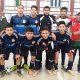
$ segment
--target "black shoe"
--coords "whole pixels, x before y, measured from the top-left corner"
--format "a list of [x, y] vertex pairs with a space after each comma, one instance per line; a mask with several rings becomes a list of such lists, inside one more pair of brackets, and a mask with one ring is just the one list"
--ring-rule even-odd
[[6, 72], [7, 71], [3, 70], [0, 72], [0, 76], [1, 78], [5, 76]]

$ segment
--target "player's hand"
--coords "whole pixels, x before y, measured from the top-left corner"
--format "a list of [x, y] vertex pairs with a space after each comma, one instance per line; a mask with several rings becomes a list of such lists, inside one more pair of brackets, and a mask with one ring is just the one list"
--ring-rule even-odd
[[42, 43], [43, 46], [47, 46], [45, 42]]
[[32, 44], [35, 44], [35, 41], [32, 41]]
[[52, 35], [53, 40], [56, 40], [56, 36], [53, 32]]

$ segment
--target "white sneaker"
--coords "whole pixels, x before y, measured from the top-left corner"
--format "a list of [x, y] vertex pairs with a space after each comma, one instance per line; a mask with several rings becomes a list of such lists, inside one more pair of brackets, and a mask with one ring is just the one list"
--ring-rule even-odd
[[33, 77], [35, 77], [39, 74], [39, 70], [33, 72]]
[[54, 75], [52, 70], [47, 70], [48, 74], [52, 76], [53, 75]]

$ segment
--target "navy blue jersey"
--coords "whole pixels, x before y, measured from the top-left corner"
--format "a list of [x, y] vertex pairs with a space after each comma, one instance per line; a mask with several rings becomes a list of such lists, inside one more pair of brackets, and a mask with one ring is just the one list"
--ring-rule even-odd
[[15, 50], [19, 48], [19, 44], [20, 42], [18, 34], [14, 32], [11, 36], [9, 36], [4, 32], [1, 36], [3, 44], [3, 51], [4, 49]]
[[34, 37], [30, 40], [26, 38], [28, 37], [25, 36], [21, 38], [21, 42], [20, 46], [27, 48], [25, 47], [29, 48], [33, 46], [36, 46], [36, 43], [38, 38], [36, 37]]
[[40, 18], [38, 16], [34, 18], [33, 19], [30, 15], [28, 18], [29, 22], [29, 26], [33, 28], [34, 32], [35, 35], [39, 34], [39, 26]]
[[66, 33], [62, 35], [62, 34], [59, 33], [61, 32], [57, 32], [56, 34], [55, 32], [56, 38], [56, 43], [61, 46], [64, 46], [62, 45], [67, 46], [71, 46], [71, 41], [70, 36], [66, 34]]
[[11, 24], [13, 25], [14, 30], [18, 32], [19, 34], [19, 35], [23, 36], [24, 35], [26, 30], [28, 26], [28, 20], [27, 16], [23, 15], [24, 16], [20, 17], [17, 15], [16, 15], [12, 17], [10, 23]]
[[41, 46], [43, 48], [47, 48], [45, 47], [51, 46], [52, 48], [51, 42], [53, 42], [53, 41], [52, 37], [47, 37], [49, 38], [45, 39], [41, 37], [40, 37], [37, 42], [37, 46]]

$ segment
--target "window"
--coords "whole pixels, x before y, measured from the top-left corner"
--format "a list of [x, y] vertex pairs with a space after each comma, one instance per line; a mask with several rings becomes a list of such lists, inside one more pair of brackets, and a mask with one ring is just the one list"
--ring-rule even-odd
[[54, 7], [60, 7], [60, 1], [62, 0], [51, 0], [50, 3], [51, 1], [51, 6]]

